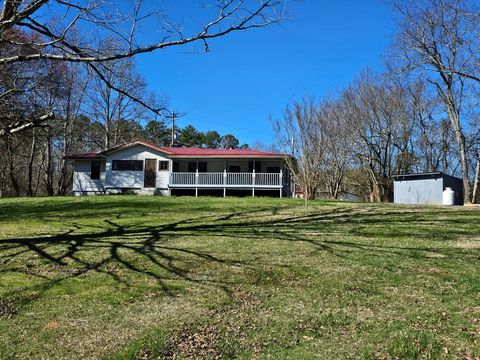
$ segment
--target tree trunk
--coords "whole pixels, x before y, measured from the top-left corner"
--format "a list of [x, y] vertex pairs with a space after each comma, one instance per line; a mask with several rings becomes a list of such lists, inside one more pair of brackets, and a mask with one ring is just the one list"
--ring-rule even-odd
[[444, 173], [448, 173], [448, 164], [447, 160], [448, 150], [448, 144], [447, 140], [448, 132], [448, 124], [447, 122], [442, 120], [442, 168]]
[[33, 169], [34, 159], [36, 152], [36, 143], [37, 139], [34, 132], [33, 135], [31, 148], [30, 157], [28, 167], [28, 185], [27, 196], [31, 196], [30, 197], [34, 195], [33, 186]]
[[472, 195], [472, 203], [476, 203], [477, 201], [477, 195], [479, 183], [480, 171], [480, 150], [477, 157], [477, 159], [474, 183]]
[[379, 182], [375, 173], [370, 163], [367, 172], [368, 170], [368, 174], [370, 181], [370, 202], [379, 202], [380, 200], [380, 189]]
[[47, 136], [46, 151], [46, 160], [45, 183], [48, 196], [53, 196], [54, 194], [53, 179], [53, 169], [52, 148], [52, 142], [50, 130]]
[[10, 180], [15, 196], [19, 197], [21, 194], [20, 186], [17, 179], [15, 175], [15, 167], [12, 142], [11, 143], [11, 139], [7, 139], [7, 150], [8, 152], [7, 156], [9, 160], [9, 176]]
[[448, 92], [445, 101], [446, 99], [448, 114], [449, 118], [454, 130], [457, 143], [459, 147], [459, 151], [461, 166], [463, 184], [464, 192], [464, 203], [470, 203], [471, 197], [471, 193], [469, 180], [468, 173], [468, 159], [465, 141], [465, 137], [462, 130], [460, 123], [459, 117], [455, 107], [453, 97], [452, 90], [448, 88]]

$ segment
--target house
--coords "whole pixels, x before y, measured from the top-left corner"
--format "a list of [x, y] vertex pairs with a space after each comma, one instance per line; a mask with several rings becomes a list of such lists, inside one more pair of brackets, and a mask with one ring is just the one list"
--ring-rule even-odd
[[160, 147], [141, 140], [137, 140], [96, 153], [77, 154], [66, 157], [74, 162], [73, 191], [75, 195], [131, 192], [143, 194], [157, 194], [167, 196], [174, 194], [189, 194], [197, 196], [202, 194], [233, 195], [260, 195], [291, 196], [289, 175], [285, 167], [285, 155], [247, 149], [219, 149]]
[[451, 188], [454, 193], [454, 205], [463, 205], [463, 184], [462, 179], [439, 172], [433, 172], [431, 173], [426, 173], [399, 175], [394, 176], [394, 203], [399, 204], [418, 204], [443, 205], [443, 193], [447, 188]]

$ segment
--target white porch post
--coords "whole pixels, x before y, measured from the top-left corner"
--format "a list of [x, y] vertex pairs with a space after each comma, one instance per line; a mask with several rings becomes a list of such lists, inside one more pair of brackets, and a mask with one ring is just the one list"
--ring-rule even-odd
[[197, 162], [197, 166], [195, 174], [195, 197], [198, 197], [198, 180], [199, 176], [198, 169], [198, 160]]
[[224, 164], [224, 168], [223, 181], [224, 185], [223, 192], [224, 197], [226, 197], [226, 193], [227, 177], [228, 165], [228, 161], [229, 160], [225, 159]]
[[255, 197], [255, 161], [254, 163], [254, 167], [252, 173], [252, 197]]
[[280, 171], [279, 178], [281, 187], [280, 188], [280, 198], [282, 198], [283, 182], [283, 171], [281, 168]]
[[223, 192], [223, 197], [226, 197], [226, 187], [227, 177], [227, 173], [226, 169], [224, 169], [223, 176], [223, 185], [224, 183]]

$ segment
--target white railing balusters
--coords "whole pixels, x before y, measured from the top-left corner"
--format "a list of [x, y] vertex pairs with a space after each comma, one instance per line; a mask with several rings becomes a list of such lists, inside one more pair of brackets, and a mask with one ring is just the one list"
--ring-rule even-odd
[[259, 187], [263, 186], [270, 187], [278, 187], [282, 186], [283, 176], [283, 172], [277, 173], [231, 173], [223, 171], [225, 172], [200, 173], [198, 172], [172, 172], [170, 175], [170, 185], [192, 186], [207, 187], [205, 186], [236, 187], [242, 187], [240, 186], [250, 187], [254, 186]]

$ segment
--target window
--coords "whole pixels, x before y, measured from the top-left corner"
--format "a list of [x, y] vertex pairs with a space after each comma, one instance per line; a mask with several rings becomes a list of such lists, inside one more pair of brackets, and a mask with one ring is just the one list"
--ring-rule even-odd
[[280, 173], [280, 167], [267, 167], [267, 173]]
[[169, 162], [167, 161], [159, 161], [159, 165], [158, 169], [161, 171], [162, 170], [169, 170]]
[[198, 165], [198, 172], [207, 172], [207, 162], [188, 162], [188, 172], [196, 172], [197, 170], [197, 163]]
[[[252, 173], [254, 168], [256, 173], [261, 173], [261, 162], [259, 161], [250, 161], [248, 165], [249, 168], [248, 172]], [[255, 167], [254, 165], [255, 163]]]
[[173, 172], [179, 172], [180, 168], [180, 164], [177, 162], [173, 162]]
[[207, 162], [198, 162], [198, 172], [207, 172]]
[[143, 161], [139, 160], [112, 160], [112, 170], [117, 171], [143, 171]]
[[229, 168], [229, 172], [234, 173], [240, 173], [240, 166], [230, 166]]
[[90, 179], [96, 180], [100, 179], [100, 161], [91, 161], [91, 168], [90, 175]]

